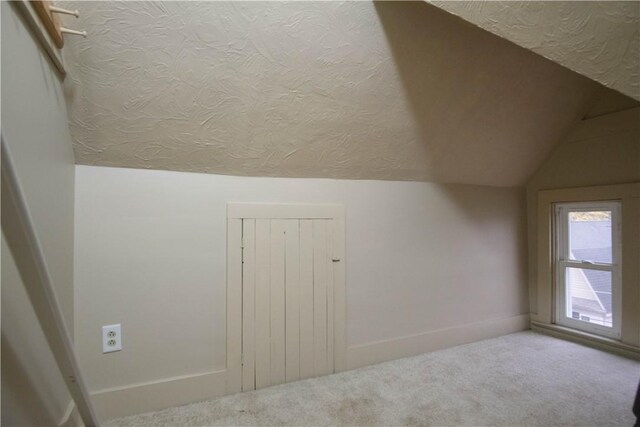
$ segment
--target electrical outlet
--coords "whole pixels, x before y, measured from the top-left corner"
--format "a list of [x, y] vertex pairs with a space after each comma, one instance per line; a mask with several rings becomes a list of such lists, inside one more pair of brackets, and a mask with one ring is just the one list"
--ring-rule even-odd
[[121, 324], [115, 324], [113, 325], [107, 325], [102, 327], [102, 333], [103, 353], [113, 352], [122, 350]]

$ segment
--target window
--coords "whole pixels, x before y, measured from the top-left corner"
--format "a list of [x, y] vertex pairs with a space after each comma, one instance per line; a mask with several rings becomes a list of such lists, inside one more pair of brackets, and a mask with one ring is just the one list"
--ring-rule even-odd
[[620, 240], [620, 202], [559, 203], [555, 204], [555, 224], [556, 248], [555, 252], [556, 296], [556, 323], [568, 327], [615, 338], [620, 338], [620, 306], [621, 298], [620, 259], [621, 255]]

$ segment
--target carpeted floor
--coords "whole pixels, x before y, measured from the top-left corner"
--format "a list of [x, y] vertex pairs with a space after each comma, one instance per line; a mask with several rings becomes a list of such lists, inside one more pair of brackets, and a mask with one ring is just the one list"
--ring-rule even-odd
[[597, 350], [532, 332], [522, 332], [498, 338], [319, 378], [311, 379], [170, 409], [112, 420], [107, 426], [168, 426], [257, 425], [268, 426], [383, 425], [387, 426], [416, 425], [617, 425], [632, 426], [635, 420], [631, 408], [640, 376], [640, 363]]

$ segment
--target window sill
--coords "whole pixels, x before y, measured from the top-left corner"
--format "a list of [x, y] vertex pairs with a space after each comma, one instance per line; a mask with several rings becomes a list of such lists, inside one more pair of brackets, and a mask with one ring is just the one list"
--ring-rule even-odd
[[564, 339], [606, 351], [612, 352], [633, 359], [640, 360], [640, 348], [633, 346], [611, 338], [604, 337], [586, 332], [576, 330], [555, 324], [548, 324], [535, 321], [531, 321], [531, 329], [535, 331], [559, 338]]

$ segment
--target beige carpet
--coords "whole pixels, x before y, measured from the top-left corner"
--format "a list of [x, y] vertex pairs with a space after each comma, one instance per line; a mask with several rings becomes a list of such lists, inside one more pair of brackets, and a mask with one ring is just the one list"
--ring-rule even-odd
[[352, 371], [225, 397], [209, 401], [113, 420], [107, 426], [166, 426], [259, 425], [268, 426], [383, 425], [387, 426], [416, 425], [611, 425], [632, 426], [635, 420], [631, 408], [640, 375], [640, 363], [590, 348], [531, 332], [524, 332], [409, 358], [402, 359]]

